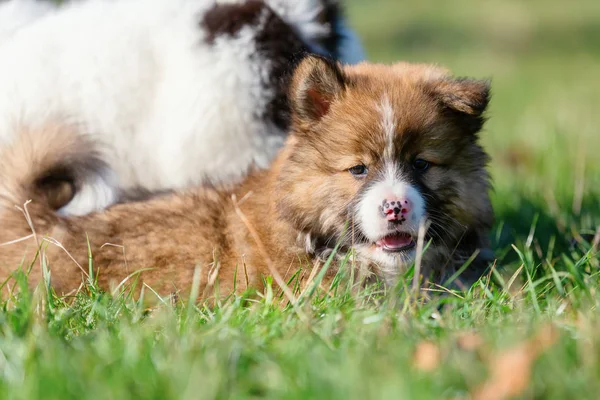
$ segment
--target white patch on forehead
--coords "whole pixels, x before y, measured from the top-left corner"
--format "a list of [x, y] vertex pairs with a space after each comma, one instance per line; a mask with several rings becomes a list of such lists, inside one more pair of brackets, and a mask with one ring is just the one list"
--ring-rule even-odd
[[386, 160], [384, 165], [384, 169], [383, 174], [385, 183], [391, 186], [395, 185], [399, 180], [402, 180], [402, 177], [396, 163], [390, 160]]
[[391, 102], [387, 94], [382, 97], [382, 101], [378, 104], [377, 108], [381, 115], [380, 126], [384, 133], [386, 138], [386, 146], [384, 152], [384, 157], [388, 162], [394, 160], [394, 139], [396, 131], [396, 124], [394, 112]]

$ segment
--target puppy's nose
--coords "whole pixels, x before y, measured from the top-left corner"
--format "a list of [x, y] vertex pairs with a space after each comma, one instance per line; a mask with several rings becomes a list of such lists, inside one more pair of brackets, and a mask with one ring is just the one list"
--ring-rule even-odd
[[382, 215], [389, 221], [398, 221], [403, 222], [406, 218], [406, 217], [410, 212], [411, 208], [411, 204], [409, 200], [405, 198], [389, 198], [384, 200], [381, 207]]

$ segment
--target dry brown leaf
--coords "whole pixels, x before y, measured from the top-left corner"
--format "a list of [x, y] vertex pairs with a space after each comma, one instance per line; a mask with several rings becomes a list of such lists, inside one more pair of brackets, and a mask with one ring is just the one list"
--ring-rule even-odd
[[478, 334], [474, 332], [468, 332], [459, 335], [457, 339], [457, 344], [460, 349], [468, 351], [475, 351], [479, 349], [484, 343], [483, 338]]
[[417, 345], [413, 358], [413, 364], [415, 368], [424, 372], [428, 372], [432, 371], [437, 368], [440, 364], [441, 358], [441, 352], [439, 348], [435, 343], [429, 342], [422, 342]]
[[538, 356], [554, 344], [558, 338], [558, 333], [554, 327], [547, 325], [541, 329], [535, 337], [529, 340], [492, 357], [489, 361], [489, 366], [490, 374], [489, 379], [476, 389], [473, 394], [473, 400], [505, 400], [521, 394], [526, 390], [530, 382], [533, 363]]

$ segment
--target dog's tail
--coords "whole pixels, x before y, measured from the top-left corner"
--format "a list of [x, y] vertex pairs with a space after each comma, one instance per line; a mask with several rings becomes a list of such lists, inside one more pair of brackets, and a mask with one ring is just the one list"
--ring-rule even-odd
[[104, 161], [98, 147], [89, 136], [82, 134], [75, 126], [53, 122], [34, 127], [19, 127], [10, 141], [0, 148], [0, 207], [4, 209], [21, 206], [29, 200], [41, 211], [76, 214], [79, 207], [87, 212], [111, 204], [116, 197], [116, 190], [111, 181], [110, 169]]
[[364, 60], [365, 56], [361, 41], [354, 31], [348, 25], [344, 14], [344, 8], [341, 0], [267, 0], [266, 2], [284, 21], [292, 26], [312, 52], [346, 63], [354, 64]]

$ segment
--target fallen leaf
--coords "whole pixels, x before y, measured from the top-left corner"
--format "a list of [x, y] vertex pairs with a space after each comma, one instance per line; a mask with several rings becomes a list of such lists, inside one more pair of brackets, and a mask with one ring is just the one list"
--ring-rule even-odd
[[429, 372], [435, 369], [439, 366], [441, 358], [441, 353], [439, 347], [435, 343], [429, 342], [422, 342], [417, 345], [413, 358], [413, 364], [415, 368], [421, 371], [425, 372]]
[[490, 375], [488, 380], [474, 390], [473, 397], [474, 400], [505, 400], [521, 394], [526, 390], [531, 380], [532, 367], [533, 363], [538, 356], [554, 344], [558, 338], [558, 333], [553, 326], [547, 325], [542, 328], [535, 337], [529, 340], [492, 357], [489, 361], [489, 365]]
[[484, 343], [483, 338], [478, 334], [474, 332], [468, 332], [459, 335], [457, 339], [457, 344], [462, 350], [471, 351], [475, 351], [479, 349]]

